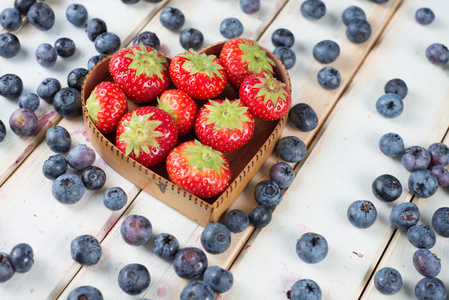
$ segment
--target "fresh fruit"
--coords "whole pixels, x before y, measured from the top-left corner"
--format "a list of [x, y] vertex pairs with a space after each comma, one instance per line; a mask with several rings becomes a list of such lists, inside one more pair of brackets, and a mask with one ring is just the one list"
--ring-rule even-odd
[[295, 52], [291, 49], [287, 47], [278, 47], [274, 49], [273, 53], [282, 63], [285, 67], [286, 69], [290, 69], [295, 65], [296, 61], [296, 56]]
[[135, 246], [139, 246], [143, 245], [149, 241], [151, 237], [152, 233], [152, 225], [150, 221], [146, 217], [139, 215], [128, 215], [124, 220], [121, 226], [120, 231], [122, 237], [125, 242], [130, 245]]
[[94, 19], [89, 20], [86, 25], [85, 27], [85, 31], [89, 39], [93, 42], [95, 41], [96, 37], [102, 33], [107, 32], [107, 26], [105, 22], [101, 19], [97, 18], [92, 18]]
[[208, 253], [215, 254], [220, 254], [225, 252], [229, 248], [231, 241], [231, 232], [224, 224], [211, 222], [203, 229], [200, 240], [203, 247]]
[[427, 58], [431, 63], [436, 65], [441, 66], [445, 65], [449, 60], [449, 49], [444, 45], [440, 43], [434, 43], [427, 47], [426, 51], [425, 53]]
[[183, 13], [178, 8], [172, 7], [165, 7], [161, 12], [160, 17], [160, 21], [162, 25], [168, 29], [173, 30], [177, 30], [181, 28], [184, 25], [185, 21], [185, 17]]
[[376, 102], [376, 109], [379, 114], [383, 117], [388, 118], [395, 118], [401, 115], [403, 111], [404, 107], [404, 105], [401, 97], [396, 94], [390, 93], [389, 93], [382, 95]]
[[177, 143], [178, 137], [176, 126], [171, 116], [166, 112], [158, 108], [149, 106], [137, 108], [129, 112], [122, 117], [117, 128], [116, 145], [120, 150], [133, 159], [147, 167], [153, 166], [164, 160]]
[[295, 42], [294, 34], [289, 30], [285, 28], [278, 28], [272, 33], [271, 40], [272, 42], [275, 47], [287, 47], [289, 48], [293, 46]]
[[208, 266], [208, 261], [207, 257], [204, 252], [200, 249], [195, 247], [186, 247], [178, 250], [173, 259], [173, 267], [176, 274], [180, 277], [186, 279], [196, 279], [202, 276], [204, 272]]
[[71, 245], [71, 256], [73, 260], [84, 266], [92, 266], [97, 264], [102, 254], [102, 249], [100, 243], [96, 238], [91, 235], [84, 235], [78, 236], [72, 240]]
[[58, 154], [49, 157], [44, 163], [42, 169], [42, 171], [45, 177], [52, 180], [56, 180], [59, 176], [67, 172], [68, 166], [66, 159], [62, 155]]
[[295, 173], [293, 168], [290, 164], [281, 161], [274, 164], [270, 167], [269, 174], [270, 179], [279, 185], [280, 188], [286, 188], [290, 186], [293, 181], [295, 177]]
[[426, 149], [420, 146], [411, 146], [402, 153], [401, 160], [402, 165], [409, 171], [421, 170], [426, 169], [430, 166], [431, 158], [430, 152]]
[[292, 101], [290, 92], [285, 83], [283, 83], [268, 73], [259, 73], [251, 75], [244, 79], [240, 87], [239, 96], [242, 102], [247, 106], [254, 117], [264, 120], [276, 120], [281, 118], [289, 112], [290, 106]]
[[57, 60], [57, 53], [54, 47], [51, 45], [47, 43], [41, 43], [36, 49], [35, 54], [35, 58], [38, 63], [43, 67], [48, 68], [50, 68], [54, 66]]
[[298, 240], [296, 246], [296, 252], [299, 258], [303, 261], [310, 264], [314, 264], [319, 262], [323, 260], [327, 256], [328, 252], [328, 245], [326, 239], [321, 235], [313, 232], [309, 232], [302, 235]]
[[428, 278], [424, 277], [416, 283], [414, 292], [417, 300], [426, 300], [430, 299], [435, 300], [443, 300], [447, 299], [447, 292], [446, 288], [444, 284], [440, 279], [436, 278]]
[[82, 170], [92, 165], [96, 159], [96, 155], [94, 150], [88, 146], [84, 144], [78, 144], [70, 150], [67, 156], [67, 161], [70, 167], [74, 169], [75, 170]]
[[383, 154], [384, 154], [390, 157], [396, 157], [402, 154], [404, 150], [404, 142], [402, 138], [399, 134], [395, 133], [386, 133], [380, 138], [379, 143], [379, 148]]
[[366, 15], [364, 11], [364, 10], [357, 6], [350, 6], [344, 10], [342, 14], [342, 19], [343, 23], [347, 26], [351, 22], [355, 20], [366, 20]]
[[38, 109], [40, 102], [40, 100], [37, 94], [28, 92], [21, 95], [20, 96], [18, 102], [20, 108], [27, 108], [33, 111], [34, 112]]
[[278, 140], [276, 146], [275, 150], [279, 157], [287, 162], [294, 163], [301, 161], [307, 153], [307, 147], [303, 141], [299, 138], [295, 136], [286, 136]]
[[56, 200], [63, 204], [74, 204], [78, 202], [82, 197], [84, 193], [85, 188], [83, 183], [79, 176], [73, 173], [66, 173], [61, 175], [53, 182], [52, 189], [52, 194]]
[[25, 273], [29, 271], [32, 267], [34, 263], [34, 255], [33, 250], [31, 246], [25, 243], [20, 243], [13, 247], [9, 255], [9, 259], [16, 273]]
[[220, 219], [220, 222], [226, 226], [230, 231], [234, 233], [238, 233], [244, 231], [249, 225], [249, 220], [248, 216], [243, 210], [237, 209], [227, 211]]
[[149, 287], [151, 280], [150, 274], [148, 270], [145, 266], [141, 264], [133, 263], [134, 264], [129, 264], [123, 267], [120, 271], [118, 277], [118, 283], [121, 289], [126, 293], [130, 295], [138, 295], [142, 293]]
[[373, 181], [372, 186], [372, 192], [375, 197], [380, 200], [384, 202], [392, 202], [396, 200], [401, 196], [402, 192], [402, 185], [398, 179], [392, 175], [388, 174], [384, 174], [379, 176]]
[[43, 2], [37, 2], [31, 5], [27, 13], [27, 18], [30, 23], [37, 28], [42, 31], [46, 31], [53, 27], [55, 20], [55, 15], [53, 9], [47, 4]]
[[415, 195], [421, 198], [428, 198], [435, 194], [438, 188], [438, 180], [436, 176], [428, 169], [418, 170], [412, 172], [409, 177], [408, 182], [408, 187], [410, 192]]
[[287, 293], [287, 298], [291, 300], [321, 300], [322, 296], [322, 292], [318, 284], [314, 281], [310, 279], [302, 279], [295, 282], [292, 287]]
[[133, 46], [137, 46], [141, 43], [146, 46], [148, 46], [155, 49], [159, 51], [160, 47], [160, 41], [158, 37], [154, 32], [149, 31], [145, 31], [136, 35], [133, 40]]
[[95, 300], [103, 300], [103, 298], [102, 294], [97, 288], [90, 286], [81, 286], [72, 290], [68, 296], [67, 300], [78, 300], [82, 299]]
[[161, 94], [157, 101], [157, 107], [167, 112], [173, 119], [178, 130], [178, 134], [181, 136], [185, 135], [191, 131], [194, 127], [198, 111], [198, 106], [195, 101], [191, 99], [189, 95], [181, 90], [175, 89], [168, 89]]
[[69, 72], [69, 73], [67, 77], [67, 85], [80, 91], [82, 90], [82, 87], [85, 79], [88, 73], [88, 70], [84, 68], [76, 68]]
[[204, 37], [201, 31], [195, 28], [186, 28], [180, 32], [179, 38], [180, 44], [185, 50], [193, 49], [194, 50], [199, 50], [203, 45], [204, 41]]
[[313, 49], [313, 57], [319, 62], [323, 64], [328, 64], [334, 62], [338, 57], [340, 53], [340, 49], [339, 45], [335, 42], [331, 40], [323, 40], [315, 45]]
[[322, 87], [327, 90], [332, 90], [336, 89], [340, 86], [341, 82], [341, 77], [340, 72], [336, 69], [332, 67], [325, 67], [318, 71], [317, 76], [317, 80], [321, 87]]
[[61, 89], [61, 85], [58, 79], [50, 77], [41, 81], [37, 88], [37, 95], [42, 99], [48, 103], [53, 105], [54, 98], [57, 92]]
[[6, 58], [11, 58], [15, 56], [19, 53], [21, 49], [21, 45], [19, 40], [16, 35], [7, 32], [5, 33], [0, 34], [0, 56]]
[[433, 11], [429, 8], [425, 7], [424, 8], [420, 8], [416, 11], [415, 15], [415, 19], [419, 24], [423, 25], [427, 25], [431, 24], [434, 20], [435, 19], [435, 15]]
[[254, 192], [254, 196], [257, 203], [261, 205], [265, 206], [269, 208], [274, 208], [279, 205], [283, 197], [282, 192], [280, 188], [274, 181], [268, 180], [262, 180], [255, 185]]
[[111, 133], [115, 131], [121, 118], [128, 112], [128, 103], [125, 95], [115, 83], [109, 82], [100, 82], [94, 89], [86, 101], [86, 105], [85, 107], [89, 116], [99, 131], [105, 134]]
[[395, 228], [399, 230], [405, 231], [412, 226], [416, 225], [420, 218], [420, 212], [418, 208], [415, 203], [409, 202], [404, 202], [395, 206], [391, 211], [389, 220], [390, 220], [391, 225]]
[[121, 41], [119, 37], [115, 33], [109, 32], [105, 32], [100, 34], [95, 38], [94, 45], [97, 52], [104, 55], [108, 55], [112, 54], [118, 50], [120, 49]]
[[323, 17], [326, 13], [326, 7], [322, 0], [306, 0], [301, 4], [300, 11], [301, 13], [306, 19], [311, 20], [317, 20]]
[[444, 187], [449, 186], [449, 172], [446, 168], [441, 165], [434, 165], [433, 167], [432, 165], [431, 172], [434, 174], [438, 181], [438, 184], [442, 187]]
[[10, 128], [17, 136], [24, 137], [32, 136], [36, 131], [38, 127], [38, 118], [34, 112], [27, 108], [19, 108], [12, 113], [9, 120], [9, 124]]
[[248, 142], [253, 137], [255, 124], [254, 119], [249, 110], [239, 99], [230, 101], [228, 99], [221, 101], [211, 100], [199, 110], [195, 123], [195, 131], [198, 138], [202, 144], [209, 146], [223, 153], [231, 152], [240, 148]]
[[35, 3], [36, 3], [36, 0], [15, 0], [14, 3], [14, 7], [19, 10], [22, 15], [26, 15], [29, 10], [30, 7]]
[[114, 53], [110, 61], [109, 66], [110, 73], [113, 77], [115, 82], [130, 100], [139, 103], [147, 103], [155, 100], [168, 88], [170, 84], [169, 63], [165, 57], [154, 49], [140, 44], [139, 46], [135, 46], [122, 49]]
[[434, 212], [431, 220], [433, 229], [441, 236], [444, 237], [449, 237], [449, 207], [441, 207]]
[[87, 20], [88, 16], [88, 12], [84, 5], [76, 3], [72, 3], [67, 7], [65, 15], [68, 21], [74, 25], [77, 26], [83, 26]]
[[220, 293], [224, 293], [231, 289], [234, 281], [232, 273], [228, 270], [217, 266], [210, 266], [204, 271], [203, 278], [204, 282], [208, 284], [214, 291]]
[[70, 150], [71, 146], [71, 138], [70, 134], [65, 128], [61, 126], [56, 125], [49, 128], [46, 133], [46, 143], [49, 148], [54, 152], [59, 153], [66, 153]]
[[372, 202], [367, 200], [359, 200], [351, 203], [348, 208], [347, 213], [347, 217], [350, 223], [356, 227], [361, 229], [365, 229], [370, 227], [374, 224], [377, 219], [377, 210]]
[[82, 114], [81, 103], [81, 95], [80, 91], [74, 88], [68, 87], [64, 87], [58, 91], [55, 95], [53, 100], [53, 104], [55, 111], [65, 118], [73, 118], [77, 116]]
[[5, 30], [10, 31], [14, 31], [18, 29], [19, 29], [22, 24], [22, 17], [19, 10], [15, 8], [5, 8], [0, 14], [0, 24]]
[[359, 19], [357, 19], [352, 21], [347, 25], [346, 32], [346, 36], [350, 42], [357, 44], [360, 44], [366, 42], [370, 37], [372, 33], [371, 25], [368, 21]]
[[181, 144], [171, 151], [167, 158], [167, 169], [170, 180], [184, 189], [198, 197], [207, 198], [218, 195], [224, 191], [229, 185], [231, 181], [231, 172], [229, 164], [224, 155], [220, 152], [200, 143], [198, 140], [193, 141], [188, 141]]
[[415, 268], [422, 276], [427, 277], [436, 277], [440, 273], [441, 269], [441, 260], [433, 253], [427, 249], [417, 249], [413, 255], [413, 264]]
[[57, 54], [62, 57], [66, 58], [72, 56], [76, 51], [76, 46], [73, 40], [69, 38], [65, 37], [61, 38], [60, 38], [55, 41], [54, 48]]
[[223, 20], [220, 24], [219, 30], [222, 36], [228, 39], [238, 38], [243, 32], [244, 28], [243, 29], [243, 25], [237, 18], [231, 17]]
[[5, 139], [6, 135], [6, 127], [3, 122], [4, 121], [0, 120], [0, 142], [1, 142]]
[[104, 192], [103, 197], [103, 204], [109, 209], [113, 211], [116, 211], [121, 209], [126, 205], [128, 198], [126, 193], [122, 188], [118, 187], [111, 187]]
[[213, 300], [215, 299], [214, 292], [210, 285], [206, 283], [202, 280], [195, 280], [190, 282], [185, 286], [181, 292], [180, 299], [181, 300], [199, 299], [204, 300]]
[[402, 98], [403, 100], [408, 93], [408, 88], [406, 84], [403, 80], [398, 78], [394, 78], [394, 79], [389, 80], [386, 84], [384, 88], [385, 93], [392, 93], [396, 94]]
[[261, 3], [260, 5], [260, 0], [240, 0], [240, 7], [243, 12], [247, 14], [252, 14], [258, 12], [260, 9]]
[[83, 170], [81, 177], [85, 187], [90, 190], [97, 190], [101, 189], [104, 185], [106, 181], [106, 173], [100, 168], [96, 166], [90, 166]]
[[8, 254], [1, 252], [0, 253], [0, 283], [6, 282], [7, 281], [12, 278], [15, 272], [15, 271], [12, 265]]
[[97, 64], [106, 57], [106, 55], [100, 54], [99, 55], [95, 55], [93, 56], [89, 59], [87, 64], [88, 70], [90, 70]]
[[225, 69], [226, 77], [231, 85], [236, 89], [239, 89], [244, 79], [252, 74], [264, 72], [271, 74], [273, 74], [273, 67], [275, 64], [273, 60], [267, 56], [267, 51], [261, 47], [257, 41], [248, 39], [236, 38], [228, 41], [224, 44], [219, 57]]
[[13, 100], [19, 97], [21, 94], [23, 90], [23, 83], [22, 79], [18, 76], [14, 74], [5, 74], [0, 77], [0, 96], [4, 97], [8, 99]]
[[153, 241], [152, 245], [154, 254], [156, 254], [159, 258], [166, 259], [173, 259], [175, 255], [179, 249], [179, 243], [175, 236], [172, 235], [167, 233], [162, 233], [157, 235]]
[[431, 157], [431, 165], [438, 165], [445, 166], [449, 164], [449, 148], [447, 145], [437, 142], [439, 143], [434, 143], [429, 146], [428, 151]]
[[262, 228], [266, 226], [271, 222], [272, 216], [271, 210], [267, 207], [262, 205], [258, 205], [248, 214], [249, 222], [256, 228]]
[[315, 129], [318, 125], [318, 117], [316, 113], [313, 108], [309, 105], [305, 103], [298, 103], [290, 108], [288, 118], [291, 124], [296, 128], [303, 132], [309, 132]]
[[426, 249], [430, 249], [431, 248], [435, 245], [436, 241], [436, 236], [432, 229], [428, 226], [419, 224], [420, 225], [415, 225], [410, 227], [407, 231], [407, 238], [412, 245], [418, 248]]
[[402, 277], [400, 273], [396, 269], [389, 267], [384, 267], [377, 271], [374, 276], [374, 284], [377, 290], [381, 293], [385, 295], [393, 295], [398, 293], [402, 289], [403, 285]]

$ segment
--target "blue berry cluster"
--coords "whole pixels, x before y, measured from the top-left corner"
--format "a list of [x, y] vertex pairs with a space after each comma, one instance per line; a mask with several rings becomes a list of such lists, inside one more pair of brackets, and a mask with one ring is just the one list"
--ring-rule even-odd
[[6, 282], [12, 278], [15, 273], [25, 273], [29, 271], [32, 267], [34, 263], [34, 254], [33, 250], [31, 246], [25, 243], [20, 243], [13, 247], [13, 248], [9, 254], [8, 253], [0, 252], [0, 283]]

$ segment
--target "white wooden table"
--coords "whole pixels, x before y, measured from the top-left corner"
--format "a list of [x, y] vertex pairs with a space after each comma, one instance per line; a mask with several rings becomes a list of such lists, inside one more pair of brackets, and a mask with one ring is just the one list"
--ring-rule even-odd
[[[325, 1], [328, 13], [319, 21], [305, 20], [299, 13], [300, 0], [261, 0], [261, 10], [253, 15], [246, 15], [240, 9], [238, 0], [166, 0], [157, 4], [141, 1], [134, 5], [126, 5], [118, 0], [46, 0], [56, 13], [56, 23], [51, 30], [43, 33], [27, 22], [17, 34], [22, 46], [21, 54], [11, 59], [0, 58], [0, 75], [11, 73], [19, 75], [24, 83], [24, 92], [35, 92], [39, 83], [46, 77], [56, 77], [65, 87], [67, 75], [74, 68], [87, 66], [87, 60], [97, 53], [81, 27], [75, 27], [65, 19], [65, 10], [70, 3], [82, 3], [89, 10], [89, 19], [97, 17], [106, 21], [109, 30], [121, 38], [123, 48], [130, 44], [136, 33], [148, 30], [155, 32], [161, 41], [161, 51], [172, 56], [182, 52], [177, 32], [169, 31], [159, 23], [159, 13], [165, 5], [179, 8], [187, 16], [184, 28], [193, 27], [202, 31], [206, 45], [224, 40], [217, 27], [225, 17], [236, 17], [245, 25], [242, 37], [260, 40], [260, 44], [273, 51], [270, 35], [278, 28], [286, 28], [294, 33], [296, 41], [293, 47], [297, 57], [296, 65], [289, 71], [292, 83], [294, 103], [305, 102], [312, 106], [319, 116], [319, 128], [305, 134], [287, 125], [283, 135], [297, 135], [309, 145], [308, 156], [296, 167], [297, 177], [274, 212], [272, 223], [260, 231], [250, 227], [242, 233], [233, 234], [231, 248], [222, 255], [208, 255], [209, 264], [230, 269], [234, 276], [234, 287], [226, 293], [218, 295], [219, 299], [286, 299], [286, 293], [297, 279], [308, 278], [315, 280], [323, 290], [323, 299], [413, 299], [414, 285], [422, 277], [414, 269], [411, 258], [415, 249], [408, 241], [404, 233], [393, 230], [388, 221], [391, 208], [399, 202], [413, 201], [421, 210], [420, 224], [429, 224], [434, 210], [449, 205], [448, 189], [441, 188], [429, 199], [418, 199], [409, 193], [407, 186], [408, 173], [398, 160], [382, 155], [377, 146], [379, 138], [386, 132], [397, 132], [404, 138], [406, 146], [419, 145], [426, 147], [435, 142], [449, 143], [449, 66], [439, 67], [430, 64], [425, 57], [425, 48], [436, 41], [449, 46], [449, 4], [447, 0], [410, 1], [391, 0], [382, 6], [366, 0]], [[129, 214], [142, 214], [153, 223], [153, 236], [165, 232], [176, 235], [182, 247], [191, 246], [202, 247], [199, 239], [203, 228], [127, 181], [98, 157], [95, 163], [107, 172], [106, 186], [98, 191], [86, 191], [81, 201], [72, 206], [60, 205], [51, 194], [52, 182], [41, 174], [42, 163], [52, 154], [45, 142], [45, 133], [48, 128], [57, 124], [66, 128], [72, 136], [72, 145], [89, 142], [81, 118], [63, 119], [43, 100], [37, 113], [40, 127], [35, 137], [17, 138], [8, 127], [9, 116], [18, 106], [17, 102], [0, 97], [0, 118], [7, 126], [7, 137], [0, 145], [0, 251], [9, 252], [15, 244], [26, 242], [34, 248], [35, 264], [29, 273], [15, 275], [11, 280], [0, 285], [0, 299], [65, 299], [71, 290], [82, 285], [91, 285], [100, 289], [106, 299], [179, 299], [180, 292], [188, 282], [175, 274], [169, 261], [160, 260], [152, 251], [151, 242], [141, 247], [132, 247], [123, 242], [119, 232], [122, 220]], [[316, 74], [323, 66], [312, 58], [312, 47], [323, 39], [332, 39], [340, 45], [341, 55], [332, 65], [342, 73], [342, 85], [334, 91], [323, 90], [317, 83]], [[385, 83], [392, 78], [402, 78], [409, 87], [403, 114], [396, 119], [385, 119], [375, 111], [375, 101], [382, 95]], [[363, 8], [373, 29], [372, 37], [360, 46], [347, 41], [340, 13], [351, 4]], [[118, 271], [128, 263], [143, 263], [151, 273], [151, 285], [144, 294], [133, 297], [122, 292], [117, 283]], [[75, 41], [78, 50], [72, 58], [58, 59], [54, 68], [44, 69], [34, 60], [34, 51], [39, 44], [45, 42], [52, 44], [58, 37], [69, 37]], [[308, 230], [322, 234], [329, 243], [329, 254], [321, 263], [310, 265], [302, 262], [295, 253], [295, 245], [298, 238]], [[70, 241], [80, 234], [91, 234], [101, 241], [103, 253], [98, 265], [83, 268], [70, 257]], [[350, 203], [360, 199], [373, 200], [378, 210], [378, 220], [370, 229], [358, 230], [347, 221], [346, 210]], [[396, 176], [405, 188], [402, 197], [393, 203], [385, 204], [375, 199], [371, 192], [371, 182], [378, 176], [386, 173]], [[372, 275], [383, 266], [392, 266], [402, 273], [404, 289], [393, 297], [383, 296], [374, 287]], [[254, 184], [268, 178], [268, 170], [279, 158], [273, 153], [233, 206], [248, 212], [256, 205], [253, 195]], [[113, 186], [121, 186], [128, 195], [128, 205], [120, 211], [112, 212], [103, 206], [102, 197], [104, 190]], [[432, 251], [442, 259], [442, 270], [439, 277], [449, 289], [449, 240], [437, 235], [437, 242]], [[414, 19], [414, 12], [423, 5], [432, 8], [436, 14], [436, 21], [428, 26], [419, 25]], [[13, 0], [2, 0], [0, 10], [13, 6]]]

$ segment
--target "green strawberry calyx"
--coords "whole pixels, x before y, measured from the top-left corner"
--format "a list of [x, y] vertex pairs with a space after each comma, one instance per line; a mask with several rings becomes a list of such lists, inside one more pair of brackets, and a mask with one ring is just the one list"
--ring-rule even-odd
[[166, 101], [161, 101], [159, 97], [157, 99], [157, 103], [156, 107], [161, 109], [168, 113], [175, 121], [178, 119], [178, 116], [177, 116], [172, 108], [170, 108], [170, 104], [171, 100], [170, 98], [164, 100]]
[[213, 61], [216, 57], [215, 55], [207, 55], [204, 53], [200, 54], [193, 49], [190, 50], [178, 55], [179, 56], [186, 59], [182, 66], [186, 70], [190, 70], [189, 75], [193, 75], [197, 73], [205, 73], [210, 79], [215, 75], [221, 79], [223, 79], [222, 75], [219, 71], [220, 69], [224, 69], [220, 64]]
[[155, 120], [150, 120], [148, 119], [154, 115], [154, 113], [149, 113], [145, 115], [141, 118], [137, 116], [136, 112], [133, 112], [131, 122], [123, 122], [123, 126], [127, 127], [127, 129], [124, 133], [120, 135], [119, 140], [122, 141], [128, 141], [126, 148], [126, 155], [129, 155], [132, 151], [138, 158], [141, 150], [148, 155], [150, 152], [148, 145], [154, 147], [159, 147], [159, 145], [155, 138], [165, 136], [162, 132], [155, 130], [162, 122]]
[[245, 40], [244, 43], [239, 43], [239, 49], [244, 53], [245, 53], [242, 57], [242, 61], [248, 62], [248, 70], [253, 73], [257, 73], [264, 72], [273, 73], [273, 66], [275, 65], [274, 61], [267, 56], [266, 51], [260, 48], [257, 41], [253, 41], [253, 46]]
[[96, 87], [91, 93], [89, 97], [86, 101], [86, 103], [85, 107], [87, 111], [89, 116], [94, 122], [98, 122], [98, 118], [97, 113], [102, 108], [100, 104], [98, 103], [97, 98]]
[[153, 77], [155, 74], [158, 78], [163, 79], [162, 71], [166, 71], [166, 67], [164, 65], [168, 60], [162, 56], [158, 56], [158, 52], [155, 50], [148, 52], [147, 48], [141, 43], [140, 43], [138, 48], [136, 47], [131, 48], [132, 52], [123, 56], [132, 60], [127, 69], [132, 69], [136, 70], [136, 76], [139, 76], [144, 73], [149, 77]]
[[218, 101], [210, 100], [209, 103], [205, 105], [208, 110], [207, 117], [206, 125], [215, 124], [215, 129], [218, 130], [222, 128], [226, 128], [230, 131], [234, 130], [232, 129], [242, 130], [242, 123], [250, 122], [251, 121], [245, 113], [248, 111], [248, 107], [238, 105], [241, 103], [238, 99], [232, 102], [227, 99], [223, 101]]
[[263, 96], [264, 97], [263, 101], [265, 105], [269, 100], [273, 103], [273, 106], [276, 106], [278, 100], [280, 99], [284, 101], [287, 101], [288, 92], [283, 88], [287, 85], [281, 82], [272, 76], [266, 73], [261, 74], [263, 75], [257, 77], [259, 80], [261, 82], [256, 84], [252, 87], [260, 90], [258, 92], [255, 98]]
[[183, 154], [190, 156], [189, 163], [190, 166], [196, 166], [197, 169], [201, 171], [205, 168], [211, 169], [220, 174], [223, 169], [225, 169], [225, 161], [221, 152], [216, 150], [209, 146], [201, 144], [198, 140], [194, 140], [195, 145], [187, 145], [185, 151], [184, 149]]

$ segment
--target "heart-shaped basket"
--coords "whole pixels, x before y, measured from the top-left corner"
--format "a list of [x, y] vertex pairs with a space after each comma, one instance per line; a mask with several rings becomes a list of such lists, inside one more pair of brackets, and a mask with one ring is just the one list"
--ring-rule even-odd
[[[82, 88], [82, 107], [83, 119], [90, 142], [99, 155], [116, 171], [140, 188], [157, 198], [200, 225], [204, 226], [211, 222], [217, 222], [223, 213], [232, 205], [272, 152], [285, 126], [287, 119], [287, 115], [277, 121], [263, 121], [256, 118], [255, 131], [251, 140], [241, 148], [225, 155], [229, 162], [233, 176], [230, 186], [221, 194], [213, 198], [201, 199], [191, 194], [170, 181], [166, 169], [165, 161], [151, 168], [147, 168], [126, 155], [115, 146], [115, 134], [103, 135], [92, 122], [85, 108], [85, 104], [87, 99], [96, 85], [103, 81], [114, 81], [109, 71], [109, 63], [111, 55], [97, 64], [87, 75]], [[274, 72], [276, 78], [286, 84], [291, 92], [291, 83], [287, 70], [279, 59], [265, 48], [269, 57], [275, 62]], [[218, 57], [225, 42], [221, 42], [209, 46], [197, 52], [212, 54]], [[222, 94], [216, 97], [222, 99], [238, 99], [238, 92], [228, 84]], [[136, 108], [136, 104], [128, 100], [129, 110]], [[196, 137], [193, 133], [183, 138], [179, 142]], [[170, 57], [166, 56], [170, 62]]]

